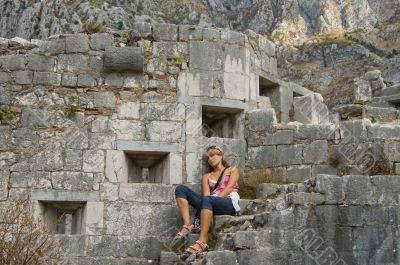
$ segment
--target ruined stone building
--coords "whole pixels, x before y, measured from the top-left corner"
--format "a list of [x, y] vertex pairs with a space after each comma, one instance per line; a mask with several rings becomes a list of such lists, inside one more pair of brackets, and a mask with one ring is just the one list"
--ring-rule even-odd
[[[366, 73], [364, 81], [354, 94], [354, 104], [342, 106], [333, 113], [324, 105], [322, 96], [306, 88], [278, 79], [275, 45], [267, 39], [249, 30], [244, 33], [227, 30], [180, 25], [137, 23], [132, 31], [112, 34], [107, 33], [63, 35], [53, 36], [46, 40], [0, 39], [0, 168], [0, 202], [2, 207], [26, 193], [31, 194], [31, 215], [43, 217], [47, 229], [68, 245], [69, 256], [74, 264], [373, 264], [400, 264], [400, 192], [400, 86], [385, 87], [377, 70]], [[198, 190], [201, 175], [208, 169], [201, 157], [209, 144], [218, 144], [223, 147], [230, 163], [238, 166], [244, 180], [268, 175], [268, 181], [257, 186], [257, 199], [241, 199], [242, 212], [241, 216], [217, 216], [215, 229], [219, 234], [211, 250], [196, 257], [183, 257], [168, 250], [168, 241], [182, 225], [174, 197], [176, 184], [186, 184]], [[65, 216], [62, 223], [55, 225], [55, 221], [63, 212]]]

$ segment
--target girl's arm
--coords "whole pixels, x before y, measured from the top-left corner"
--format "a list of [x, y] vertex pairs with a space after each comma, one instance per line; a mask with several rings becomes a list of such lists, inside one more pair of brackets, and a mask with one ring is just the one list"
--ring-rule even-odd
[[220, 197], [224, 197], [228, 196], [233, 189], [234, 186], [237, 182], [240, 176], [239, 175], [239, 171], [237, 167], [233, 166], [230, 169], [230, 178], [228, 183], [224, 189], [217, 195]]
[[202, 180], [202, 190], [203, 196], [210, 196], [210, 187], [208, 181], [208, 174], [204, 174], [206, 175], [203, 175]]

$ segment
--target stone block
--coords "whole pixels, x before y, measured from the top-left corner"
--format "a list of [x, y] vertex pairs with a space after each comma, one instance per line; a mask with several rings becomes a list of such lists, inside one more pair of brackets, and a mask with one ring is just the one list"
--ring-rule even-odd
[[76, 87], [77, 85], [77, 75], [70, 73], [63, 73], [62, 76], [62, 80], [61, 82], [62, 86], [71, 87]]
[[109, 122], [110, 130], [117, 134], [117, 139], [138, 140], [144, 140], [145, 138], [145, 128], [142, 122], [134, 120], [112, 120]]
[[324, 174], [335, 175], [337, 174], [337, 170], [334, 166], [326, 165], [313, 165], [312, 168], [312, 177], [314, 178], [319, 174]]
[[186, 112], [186, 108], [184, 104], [178, 103], [161, 103], [157, 104], [150, 103], [146, 104], [142, 104], [142, 119], [153, 121], [152, 120], [162, 121], [163, 120], [177, 121], [181, 121], [185, 119]]
[[105, 85], [110, 86], [114, 86], [119, 87], [123, 86], [124, 82], [124, 78], [122, 74], [114, 73], [110, 73], [112, 74], [106, 74], [105, 77]]
[[33, 171], [29, 172], [12, 172], [10, 176], [10, 187], [15, 188], [43, 188], [45, 189], [52, 188], [50, 172], [38, 171]]
[[381, 73], [380, 70], [372, 70], [374, 71], [369, 71], [364, 74], [364, 78], [368, 81], [373, 81], [379, 79], [381, 77]]
[[89, 73], [94, 77], [98, 78], [102, 77], [103, 73], [103, 61], [102, 57], [98, 56], [90, 56], [89, 59]]
[[80, 87], [91, 87], [95, 86], [96, 83], [94, 78], [91, 75], [87, 74], [79, 74], [77, 80], [77, 86]]
[[39, 137], [35, 130], [33, 130], [26, 128], [20, 128], [13, 130], [13, 134], [12, 143], [17, 146], [20, 147], [36, 147], [39, 143]]
[[304, 139], [325, 140], [337, 139], [339, 138], [336, 134], [337, 129], [332, 125], [315, 125], [307, 124], [305, 125], [299, 125], [297, 128], [297, 138], [302, 140]]
[[48, 124], [48, 120], [51, 114], [49, 112], [38, 109], [24, 108], [22, 114], [21, 121], [21, 125], [24, 127], [28, 127], [30, 128], [38, 126], [39, 127], [46, 127]]
[[40, 47], [39, 45], [40, 53], [42, 54], [55, 55], [59, 54], [64, 53], [66, 49], [66, 45], [65, 36], [61, 35], [59, 35], [58, 38], [54, 38], [44, 41]]
[[397, 118], [397, 110], [394, 108], [381, 108], [375, 107], [365, 106], [363, 110], [364, 111], [363, 116], [363, 117], [368, 119], [372, 122], [386, 123], [395, 121]]
[[260, 198], [272, 195], [277, 193], [280, 187], [279, 185], [271, 183], [265, 183], [258, 185], [256, 188], [256, 197], [259, 198]]
[[63, 154], [61, 146], [57, 144], [58, 145], [48, 145], [45, 147], [47, 148], [42, 151], [36, 154], [32, 157], [32, 170], [41, 171], [54, 171], [61, 170], [63, 167]]
[[347, 175], [342, 177], [343, 181], [343, 185], [345, 196], [345, 203], [348, 205], [352, 205], [357, 204], [355, 205], [376, 204], [375, 197], [373, 195], [373, 189], [372, 189], [369, 176], [355, 175]]
[[266, 53], [268, 56], [272, 57], [276, 57], [276, 49], [275, 44], [271, 41], [267, 39], [267, 37], [260, 35], [258, 35], [258, 45], [262, 51]]
[[51, 174], [51, 178], [53, 189], [74, 190], [92, 190], [93, 188], [94, 182], [93, 175], [92, 173], [74, 172], [67, 172], [63, 171], [61, 172], [52, 172]]
[[264, 168], [274, 166], [276, 162], [276, 146], [262, 146], [260, 147], [253, 147], [249, 148], [248, 155], [249, 160], [248, 158], [249, 167], [256, 169]]
[[217, 41], [221, 39], [221, 33], [219, 29], [209, 28], [203, 28], [203, 40], [208, 41]]
[[19, 71], [15, 72], [15, 83], [18, 84], [32, 84], [33, 76], [33, 72], [29, 71]]
[[315, 164], [322, 163], [326, 162], [328, 158], [328, 144], [326, 140], [316, 140], [318, 141], [314, 141], [308, 145], [303, 146], [303, 151], [304, 161], [307, 163], [311, 163]]
[[98, 93], [94, 93], [94, 106], [97, 107], [114, 108], [116, 105], [116, 98], [113, 92], [96, 92]]
[[108, 256], [112, 256], [113, 254], [113, 249], [111, 246], [115, 245], [116, 237], [112, 236], [104, 235], [106, 236], [89, 236], [87, 240], [86, 251], [87, 256], [100, 257]]
[[160, 264], [167, 265], [174, 265], [179, 264], [179, 260], [180, 260], [177, 254], [173, 252], [170, 252], [162, 251], [160, 255]]
[[64, 169], [70, 171], [78, 171], [82, 170], [83, 151], [81, 150], [70, 149], [66, 149], [65, 152]]
[[372, 124], [368, 129], [368, 137], [372, 139], [393, 140], [400, 140], [400, 125], [384, 124]]
[[109, 118], [105, 116], [94, 116], [91, 125], [91, 132], [104, 132], [108, 131], [108, 126]]
[[147, 75], [130, 75], [124, 77], [123, 84], [122, 86], [128, 88], [147, 88], [149, 85], [149, 80]]
[[108, 47], [114, 46], [114, 40], [112, 36], [107, 33], [96, 33], [90, 35], [90, 48], [93, 50], [104, 50]]
[[4, 201], [8, 199], [8, 187], [10, 178], [10, 174], [9, 170], [1, 170], [0, 173], [0, 201]]
[[139, 119], [139, 114], [140, 104], [137, 102], [129, 102], [125, 103], [121, 104], [123, 105], [119, 105], [117, 109], [118, 113], [118, 118], [121, 119]]
[[369, 82], [363, 81], [355, 85], [357, 85], [354, 89], [354, 96], [353, 103], [356, 104], [364, 104], [367, 102], [371, 101], [372, 97], [372, 91]]
[[237, 249], [243, 249], [256, 248], [256, 237], [257, 233], [254, 231], [237, 231], [234, 236], [233, 239], [234, 243], [234, 247]]
[[323, 102], [323, 99], [321, 95], [317, 93], [311, 93], [304, 96], [298, 97], [294, 97], [293, 101], [294, 115], [294, 119], [304, 124], [324, 124], [329, 123], [329, 111], [327, 107]]
[[132, 202], [141, 202], [164, 203], [174, 203], [174, 190], [173, 186], [169, 185], [161, 184], [156, 184], [126, 183], [120, 187], [119, 199], [123, 201]]
[[207, 262], [206, 264], [219, 265], [225, 265], [227, 264], [238, 265], [236, 258], [236, 254], [234, 251], [222, 250], [220, 251], [210, 251], [206, 252], [206, 255], [205, 255]]
[[90, 149], [114, 149], [115, 147], [115, 136], [111, 134], [97, 133], [90, 133], [89, 136], [89, 145]]
[[84, 172], [104, 172], [104, 162], [105, 158], [104, 155], [104, 151], [100, 150], [86, 150], [88, 151], [84, 151], [83, 158], [84, 156], [83, 163], [83, 168]]
[[153, 52], [155, 55], [164, 57], [168, 59], [173, 59], [178, 60], [175, 58], [179, 57], [182, 57], [186, 60], [188, 53], [188, 44], [185, 42], [167, 42], [163, 41], [161, 42], [154, 42], [153, 47]]
[[110, 47], [105, 50], [104, 59], [104, 70], [109, 73], [116, 72], [126, 72], [141, 73], [143, 72], [144, 52], [142, 48], [138, 47]]
[[33, 80], [33, 84], [38, 85], [50, 85], [59, 86], [61, 83], [61, 74], [50, 72], [34, 72]]
[[389, 161], [393, 161], [400, 162], [400, 142], [398, 141], [385, 141], [383, 151], [385, 156]]
[[327, 205], [328, 204], [337, 204], [341, 203], [344, 199], [345, 198], [345, 194], [343, 189], [343, 185], [342, 178], [335, 175], [332, 175], [320, 174], [316, 176], [316, 182], [315, 191], [317, 192], [325, 195]]
[[268, 134], [267, 135], [265, 139], [265, 144], [268, 145], [278, 145], [289, 144], [293, 144], [294, 138], [294, 131], [292, 130], [279, 130], [274, 133]]
[[88, 235], [99, 235], [103, 233], [103, 218], [104, 206], [104, 202], [97, 202], [89, 201], [87, 202], [86, 203], [86, 222], [84, 230], [85, 230], [84, 233]]
[[400, 203], [400, 199], [397, 190], [392, 188], [400, 185], [400, 178], [395, 175], [380, 175], [378, 176], [371, 176], [370, 178], [372, 195], [370, 199], [374, 202], [381, 205], [396, 205]]
[[70, 255], [76, 257], [81, 257], [86, 255], [86, 235], [75, 235], [77, 234], [71, 235], [61, 234], [57, 234], [53, 236], [59, 241], [62, 246], [66, 248], [65, 250], [68, 251], [68, 255]]
[[325, 197], [323, 194], [317, 193], [297, 192], [296, 192], [289, 195], [291, 203], [295, 204], [296, 205], [306, 205], [304, 206], [317, 205], [324, 204], [325, 202]]
[[33, 71], [44, 72], [52, 72], [53, 70], [55, 61], [53, 57], [34, 54], [28, 54], [27, 57], [27, 63], [26, 68]]
[[395, 174], [396, 174], [400, 175], [400, 163], [395, 163]]
[[274, 109], [265, 109], [261, 110], [255, 110], [247, 112], [248, 128], [251, 131], [263, 131], [271, 129], [277, 124], [275, 113]]
[[370, 124], [368, 120], [359, 120], [355, 121], [350, 121], [342, 122], [340, 125], [340, 130], [341, 138], [349, 138], [345, 140], [347, 141], [356, 142], [364, 142], [367, 138], [367, 126]]
[[203, 28], [197, 26], [191, 25], [179, 25], [179, 41], [199, 40], [201, 40], [203, 39]]
[[109, 202], [110, 201], [117, 201], [119, 198], [119, 193], [120, 183], [114, 182], [103, 182], [105, 183], [100, 183], [100, 199], [103, 201]]
[[66, 40], [66, 52], [69, 53], [84, 53], [89, 51], [89, 40], [88, 35], [84, 34], [69, 34], [65, 36]]
[[2, 69], [5, 70], [25, 70], [27, 61], [27, 57], [24, 55], [5, 55], [7, 56], [2, 56]]
[[295, 183], [299, 183], [303, 182], [307, 180], [311, 177], [311, 170], [310, 166], [290, 166], [292, 167], [288, 167], [286, 173], [286, 181], [292, 182]]
[[177, 142], [181, 139], [182, 135], [182, 124], [178, 122], [168, 121], [151, 121], [148, 128], [149, 132], [149, 137], [150, 141], [160, 141], [173, 142]]
[[278, 165], [286, 165], [301, 164], [303, 159], [302, 156], [302, 145], [298, 144], [296, 145], [281, 145], [277, 146], [276, 163]]
[[130, 34], [132, 38], [137, 38], [141, 39], [142, 38], [147, 39], [152, 38], [153, 34], [152, 30], [152, 26], [150, 23], [138, 22], [133, 24], [133, 29]]
[[9, 74], [5, 72], [0, 72], [0, 84], [9, 82], [11, 79], [11, 78], [10, 74]]
[[245, 40], [245, 35], [240, 32], [231, 30], [222, 30], [221, 33], [221, 40], [227, 43], [232, 44], [238, 45], [240, 46], [244, 46]]
[[202, 70], [209, 71], [219, 71], [223, 69], [223, 53], [220, 47], [216, 43], [207, 41], [191, 41], [190, 44], [190, 69]]
[[156, 23], [154, 24], [153, 25], [153, 36], [155, 40], [175, 41], [177, 41], [178, 35], [178, 26], [173, 24]]
[[88, 71], [88, 67], [89, 57], [85, 55], [81, 54], [61, 54], [59, 55], [58, 56], [58, 63], [57, 67], [58, 71], [65, 72], [71, 72], [79, 74], [80, 73], [85, 73]]

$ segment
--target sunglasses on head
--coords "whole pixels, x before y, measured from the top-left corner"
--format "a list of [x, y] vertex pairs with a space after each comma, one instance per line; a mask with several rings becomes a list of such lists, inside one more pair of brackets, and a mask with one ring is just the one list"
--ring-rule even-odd
[[223, 152], [222, 148], [218, 147], [220, 146], [213, 145], [209, 147], [208, 146], [207, 151], [208, 151], [212, 149], [216, 149], [220, 151], [221, 152]]

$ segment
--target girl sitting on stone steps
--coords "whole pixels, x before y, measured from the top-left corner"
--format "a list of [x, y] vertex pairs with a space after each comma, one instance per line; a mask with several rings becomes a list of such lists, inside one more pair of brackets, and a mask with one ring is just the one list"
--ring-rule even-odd
[[236, 166], [228, 166], [227, 162], [224, 157], [224, 153], [221, 147], [213, 145], [207, 149], [206, 156], [207, 161], [210, 166], [211, 170], [202, 177], [202, 196], [186, 186], [182, 185], [178, 185], [175, 191], [176, 201], [183, 219], [184, 224], [180, 232], [178, 232], [174, 239], [177, 240], [183, 238], [194, 229], [194, 224], [190, 224], [189, 205], [190, 205], [200, 212], [200, 234], [198, 240], [192, 245], [188, 247], [185, 251], [191, 253], [196, 253], [204, 251], [208, 248], [207, 241], [208, 232], [213, 222], [213, 215], [233, 215], [240, 210], [238, 203], [240, 198], [238, 194], [238, 187], [239, 172]]

